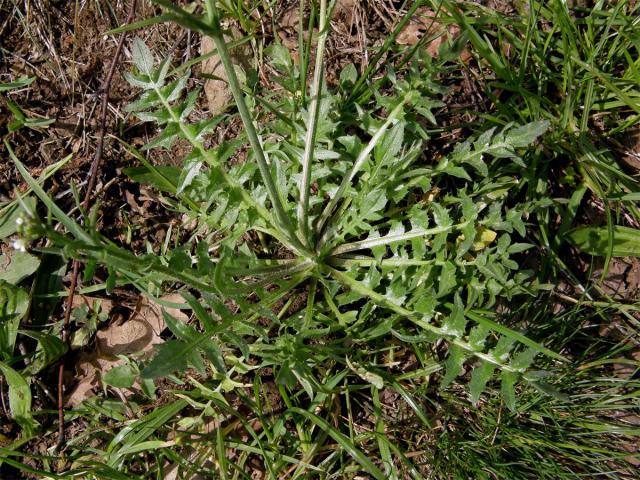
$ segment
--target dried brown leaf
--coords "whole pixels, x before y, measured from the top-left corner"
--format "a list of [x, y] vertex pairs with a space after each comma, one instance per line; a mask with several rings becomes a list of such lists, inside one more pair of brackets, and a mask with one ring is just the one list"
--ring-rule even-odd
[[[115, 367], [124, 363], [117, 355], [149, 354], [154, 345], [164, 342], [160, 335], [166, 326], [162, 313], [163, 309], [179, 321], [187, 322], [189, 317], [182, 310], [162, 307], [146, 297], [142, 296], [135, 313], [131, 318], [121, 323], [115, 322], [96, 333], [96, 344], [95, 349], [89, 352], [82, 352], [76, 367], [76, 376], [79, 380], [67, 399], [67, 405], [76, 406], [84, 400], [96, 394], [101, 387], [102, 375]], [[163, 296], [161, 300], [173, 303], [185, 303], [178, 293]], [[131, 389], [122, 389], [125, 396], [139, 391], [139, 385], [135, 384]], [[87, 297], [78, 299], [80, 303], [86, 301]]]
[[[227, 76], [223, 66], [219, 55], [215, 54], [202, 63], [202, 73], [216, 77], [218, 79], [209, 79], [205, 82], [204, 89], [211, 115], [217, 115], [223, 112], [232, 99], [232, 94], [227, 81]], [[251, 67], [252, 61], [249, 48], [245, 44], [230, 51], [232, 61], [236, 64], [246, 69]], [[203, 36], [201, 40], [201, 54], [205, 55], [213, 51], [215, 47], [212, 39], [207, 36]], [[240, 33], [236, 31], [233, 35], [225, 40], [229, 41], [240, 38]]]
[[[437, 58], [439, 54], [439, 49], [443, 42], [455, 40], [460, 34], [460, 28], [456, 25], [452, 24], [446, 25], [437, 20], [436, 14], [433, 10], [426, 8], [419, 8], [414, 16], [400, 33], [396, 40], [398, 44], [411, 46], [417, 44], [424, 35], [432, 36], [437, 34], [437, 37], [424, 45], [425, 51], [432, 57]], [[469, 52], [465, 49], [461, 54], [461, 58], [465, 63], [471, 58]]]
[[338, 20], [344, 23], [348, 28], [352, 25], [354, 17], [355, 11], [357, 5], [356, 0], [337, 0], [336, 4], [334, 9], [333, 20]]

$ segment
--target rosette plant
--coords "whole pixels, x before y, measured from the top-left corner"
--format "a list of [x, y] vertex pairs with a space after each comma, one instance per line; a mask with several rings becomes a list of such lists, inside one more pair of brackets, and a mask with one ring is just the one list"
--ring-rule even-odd
[[[319, 412], [356, 383], [398, 391], [422, 421], [429, 423], [423, 404], [412, 392], [426, 378], [437, 380], [438, 389], [467, 382], [470, 402], [477, 403], [492, 378], [498, 378], [506, 406], [515, 411], [517, 382], [523, 381], [546, 390], [540, 373], [530, 368], [538, 353], [560, 361], [564, 358], [532, 339], [504, 313], [507, 301], [535, 294], [540, 285], [519, 260], [532, 245], [525, 242], [527, 215], [549, 205], [539, 201], [522, 201], [519, 194], [526, 185], [526, 160], [537, 138], [549, 128], [547, 122], [487, 127], [439, 155], [429, 154], [430, 127], [435, 124], [445, 90], [438, 82], [439, 66], [418, 51], [398, 72], [389, 68], [382, 84], [356, 72], [352, 64], [343, 69], [338, 86], [326, 86], [324, 53], [333, 3], [321, 0], [317, 9], [318, 30], [313, 77], [307, 87], [306, 72], [310, 48], [296, 64], [283, 46], [273, 46], [268, 53], [278, 88], [267, 92], [241, 82], [224, 37], [221, 8], [214, 0], [206, 0], [200, 14], [187, 11], [166, 0], [156, 0], [166, 11], [156, 21], [172, 21], [212, 39], [224, 68], [243, 128], [237, 136], [210, 147], [207, 134], [230, 115], [193, 119], [200, 91], [191, 87], [189, 67], [172, 68], [170, 57], [159, 62], [139, 38], [132, 42], [133, 69], [127, 80], [143, 92], [127, 109], [141, 120], [157, 124], [160, 132], [140, 151], [128, 147], [142, 164], [127, 170], [130, 177], [159, 189], [167, 206], [198, 226], [178, 240], [166, 244], [161, 253], [132, 254], [88, 228], [83, 228], [56, 206], [19, 163], [18, 168], [50, 211], [68, 230], [64, 235], [45, 225], [45, 233], [67, 255], [84, 260], [90, 272], [99, 263], [109, 270], [109, 285], [130, 283], [152, 296], [170, 288], [179, 289], [199, 323], [185, 324], [165, 314], [172, 338], [157, 346], [153, 358], [141, 360], [134, 375], [147, 381], [194, 369], [209, 376], [214, 391], [227, 392], [243, 384], [250, 375], [272, 375], [284, 396], [301, 386], [300, 392], [287, 398], [288, 413], [298, 419], [299, 435], [312, 435], [301, 425], [325, 425]], [[177, 139], [192, 146], [181, 167], [156, 165], [152, 156], [157, 149], [170, 149]], [[356, 448], [350, 452], [373, 472], [381, 472]], [[340, 431], [329, 430], [341, 444], [346, 438]]]

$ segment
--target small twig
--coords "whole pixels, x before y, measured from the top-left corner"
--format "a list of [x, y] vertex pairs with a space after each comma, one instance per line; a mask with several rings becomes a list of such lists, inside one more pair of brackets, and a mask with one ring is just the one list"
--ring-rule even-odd
[[[97, 172], [101, 163], [103, 152], [104, 139], [106, 132], [106, 121], [109, 99], [110, 88], [117, 64], [123, 48], [127, 32], [124, 32], [120, 37], [116, 50], [111, 62], [108, 73], [101, 87], [102, 98], [100, 122], [100, 128], [95, 153], [89, 173], [89, 180], [82, 203], [83, 211], [87, 211], [96, 182]], [[66, 302], [62, 333], [62, 339], [68, 346], [69, 338], [69, 326], [74, 296], [78, 281], [79, 261], [73, 260], [71, 282], [69, 288], [69, 294]], [[65, 441], [63, 385], [64, 365], [64, 357], [60, 363], [58, 373], [58, 419], [59, 423], [57, 449], [61, 448]], [[125, 24], [130, 24], [133, 20], [135, 13], [137, 0], [132, 0], [130, 6]]]
[[[117, 63], [123, 48], [127, 32], [124, 32], [121, 36], [118, 43], [117, 48], [111, 63], [107, 77], [101, 88], [102, 96], [100, 127], [97, 146], [94, 158], [91, 167], [89, 175], [89, 182], [83, 202], [83, 206], [86, 211], [96, 181], [97, 171], [100, 165], [102, 158], [104, 139], [106, 131], [106, 118], [108, 106], [110, 89], [111, 84], [115, 71]], [[128, 14], [126, 24], [130, 24], [134, 17], [137, 0], [132, 0]]]

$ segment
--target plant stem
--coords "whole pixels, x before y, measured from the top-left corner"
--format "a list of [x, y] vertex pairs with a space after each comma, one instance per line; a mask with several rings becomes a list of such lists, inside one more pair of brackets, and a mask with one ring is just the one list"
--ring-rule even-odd
[[[407, 309], [392, 302], [384, 296], [367, 287], [363, 283], [336, 269], [325, 267], [330, 275], [337, 281], [352, 290], [367, 297], [380, 306], [387, 308], [404, 317], [425, 330], [445, 339], [451, 344], [458, 346], [470, 354], [490, 363], [503, 370], [513, 372], [519, 371], [493, 357], [490, 353], [484, 353], [476, 350], [468, 343], [462, 339], [454, 336], [444, 329], [431, 324], [424, 320], [419, 313]], [[466, 316], [477, 322], [487, 324], [497, 332], [520, 340], [524, 338], [526, 342], [525, 345], [530, 346], [537, 351], [556, 359], [565, 360], [561, 356], [512, 330], [471, 312], [465, 312]]]
[[278, 223], [286, 232], [291, 242], [303, 252], [307, 250], [297, 239], [293, 225], [283, 206], [281, 198], [270, 172], [268, 163], [250, 113], [244, 99], [243, 91], [235, 72], [235, 68], [223, 37], [217, 9], [213, 1], [209, 0], [206, 3], [209, 14], [208, 18], [211, 28], [207, 33], [213, 40], [226, 73], [229, 85], [249, 140], [250, 144], [259, 167], [260, 173], [275, 212]]
[[305, 140], [305, 148], [302, 160], [302, 178], [300, 188], [300, 195], [297, 213], [299, 231], [309, 246], [311, 242], [308, 222], [309, 196], [311, 173], [315, 140], [321, 95], [324, 65], [323, 58], [326, 39], [328, 31], [327, 24], [327, 0], [320, 0], [319, 27], [319, 33], [316, 53], [314, 73], [311, 92], [311, 100], [309, 112], [309, 120]]
[[434, 235], [462, 228], [469, 223], [465, 222], [457, 225], [442, 227], [436, 227], [429, 229], [416, 229], [412, 231], [395, 235], [388, 235], [381, 237], [362, 240], [341, 245], [332, 250], [330, 255], [337, 255], [354, 251], [373, 248], [379, 246], [387, 245], [405, 241], [428, 235]]
[[[154, 90], [172, 119], [179, 127], [184, 136], [195, 149], [198, 150], [199, 154], [213, 166], [216, 166], [224, 180], [231, 188], [238, 190], [244, 202], [249, 205], [255, 208], [260, 216], [270, 223], [273, 221], [272, 217], [264, 207], [258, 204], [255, 200], [242, 186], [237, 184], [218, 163], [217, 159], [210, 153], [194, 135], [191, 129], [182, 122], [160, 90], [157, 86]], [[300, 242], [295, 235], [288, 235], [286, 231], [281, 233], [275, 226], [270, 233], [280, 240], [283, 244], [299, 253], [308, 257], [311, 255], [305, 247]]]

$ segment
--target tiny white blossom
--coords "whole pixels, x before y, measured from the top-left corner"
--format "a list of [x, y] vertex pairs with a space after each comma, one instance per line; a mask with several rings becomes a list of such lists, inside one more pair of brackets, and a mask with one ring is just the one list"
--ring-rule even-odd
[[14, 249], [20, 252], [26, 252], [26, 244], [25, 240], [21, 239], [16, 239], [18, 240], [13, 241], [12, 246]]
[[24, 218], [22, 216], [18, 216], [15, 221], [16, 225], [19, 226], [23, 225], [25, 222]]

